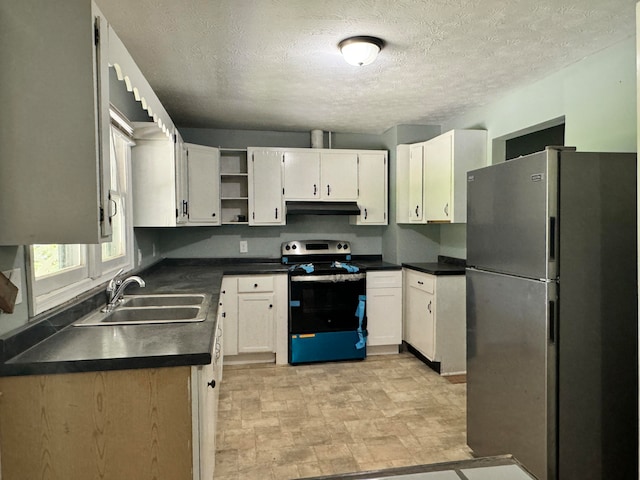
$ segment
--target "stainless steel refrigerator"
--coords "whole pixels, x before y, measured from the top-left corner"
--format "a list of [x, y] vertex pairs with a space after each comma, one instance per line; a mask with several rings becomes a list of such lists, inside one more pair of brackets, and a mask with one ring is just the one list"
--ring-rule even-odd
[[467, 443], [477, 456], [512, 454], [540, 480], [638, 479], [638, 366], [636, 180], [636, 154], [582, 153], [574, 149], [548, 148], [542, 152], [468, 172], [467, 268]]

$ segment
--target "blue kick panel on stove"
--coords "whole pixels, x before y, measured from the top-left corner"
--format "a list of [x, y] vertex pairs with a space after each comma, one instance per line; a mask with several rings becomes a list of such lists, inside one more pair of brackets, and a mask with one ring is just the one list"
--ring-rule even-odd
[[359, 349], [355, 348], [359, 340], [358, 332], [354, 331], [340, 331], [336, 332], [324, 332], [309, 334], [290, 334], [290, 364], [357, 359], [364, 359], [366, 356], [366, 347]]

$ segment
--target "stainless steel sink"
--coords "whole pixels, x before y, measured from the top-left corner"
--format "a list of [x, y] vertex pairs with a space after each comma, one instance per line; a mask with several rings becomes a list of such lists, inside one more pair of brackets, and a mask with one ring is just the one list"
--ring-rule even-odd
[[125, 296], [121, 305], [109, 312], [97, 311], [74, 323], [74, 326], [91, 326], [149, 324], [180, 323], [200, 322], [205, 320], [210, 302], [210, 296], [202, 294], [160, 294], [156, 295], [137, 295]]

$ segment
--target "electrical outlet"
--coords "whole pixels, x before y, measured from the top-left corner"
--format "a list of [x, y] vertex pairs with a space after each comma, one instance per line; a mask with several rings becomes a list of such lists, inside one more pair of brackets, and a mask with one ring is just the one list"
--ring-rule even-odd
[[138, 266], [141, 265], [142, 261], [142, 252], [140, 248], [139, 250], [138, 248], [137, 253]]
[[22, 303], [22, 299], [21, 276], [21, 269], [17, 268], [15, 269], [2, 272], [4, 276], [8, 278], [18, 289], [18, 290], [15, 302], [16, 305]]
[[240, 253], [248, 253], [248, 243], [246, 240], [242, 241], [241, 239], [240, 244]]
[[152, 256], [155, 257], [156, 255], [156, 246], [154, 242], [152, 245]]

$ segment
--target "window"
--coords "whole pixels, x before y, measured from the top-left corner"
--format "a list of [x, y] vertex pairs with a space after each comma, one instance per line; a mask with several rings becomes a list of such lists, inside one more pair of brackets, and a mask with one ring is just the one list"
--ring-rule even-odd
[[[109, 279], [121, 268], [129, 271], [133, 266], [133, 230], [131, 218], [130, 183], [130, 154], [133, 143], [126, 131], [112, 123], [110, 139], [110, 178], [109, 192], [110, 204], [108, 208], [112, 223], [112, 241], [98, 245], [32, 245], [29, 249], [31, 282], [32, 286], [32, 314], [40, 313], [69, 299]], [[112, 120], [118, 118], [112, 114]]]

